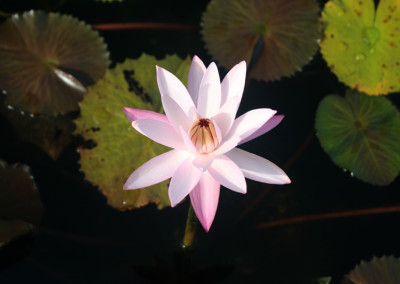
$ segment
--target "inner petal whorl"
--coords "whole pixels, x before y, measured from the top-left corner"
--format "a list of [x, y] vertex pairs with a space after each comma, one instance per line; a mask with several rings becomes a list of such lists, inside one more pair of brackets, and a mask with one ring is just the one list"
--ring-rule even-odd
[[194, 122], [189, 131], [189, 136], [193, 144], [199, 153], [209, 153], [213, 151], [219, 144], [218, 138], [215, 129], [214, 125], [210, 119], [204, 118], [200, 118]]

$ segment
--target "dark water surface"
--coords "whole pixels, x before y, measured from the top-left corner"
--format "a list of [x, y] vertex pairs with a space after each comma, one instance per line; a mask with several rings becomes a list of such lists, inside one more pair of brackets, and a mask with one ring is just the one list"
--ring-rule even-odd
[[[186, 282], [191, 283], [311, 283], [316, 277], [333, 276], [332, 283], [339, 283], [343, 276], [363, 259], [390, 254], [400, 255], [399, 213], [372, 215], [315, 221], [262, 229], [254, 228], [259, 224], [269, 221], [305, 215], [398, 205], [400, 200], [399, 178], [389, 187], [376, 187], [355, 179], [334, 164], [322, 149], [315, 135], [314, 118], [319, 101], [327, 94], [336, 93], [343, 94], [345, 88], [330, 72], [321, 56], [317, 54], [311, 63], [293, 77], [270, 83], [252, 81], [247, 85], [239, 113], [243, 113], [254, 108], [269, 107], [285, 115], [284, 121], [271, 132], [246, 144], [242, 148], [269, 159], [286, 170], [293, 184], [282, 186], [271, 186], [247, 180], [248, 194], [242, 195], [222, 188], [218, 211], [209, 234], [199, 227], [194, 250], [188, 255], [181, 255], [180, 244], [184, 230], [189, 200], [174, 208], [159, 210], [153, 205], [128, 212], [120, 212], [108, 206], [105, 197], [85, 179], [78, 166], [79, 154], [75, 151], [78, 141], [71, 144], [55, 162], [36, 146], [18, 139], [9, 123], [0, 116], [0, 157], [10, 164], [18, 162], [26, 164], [30, 167], [39, 190], [44, 209], [44, 215], [40, 227], [32, 239], [22, 240], [11, 253], [0, 251], [0, 283], [147, 283], [151, 277], [156, 284], [162, 279], [168, 283]], [[58, 11], [71, 14], [90, 24], [113, 22], [169, 22], [197, 25], [208, 1], [126, 1], [126, 3], [110, 5], [88, 1], [66, 2]], [[136, 58], [143, 52], [162, 58], [167, 54], [178, 53], [181, 57], [197, 54], [207, 65], [212, 60], [204, 46], [199, 31], [109, 31], [101, 33], [109, 47], [113, 62], [122, 62], [126, 57]], [[19, 11], [43, 5], [44, 1], [0, 1], [0, 11]], [[400, 102], [397, 94], [388, 96], [398, 107]], [[220, 67], [220, 73], [227, 71]]]

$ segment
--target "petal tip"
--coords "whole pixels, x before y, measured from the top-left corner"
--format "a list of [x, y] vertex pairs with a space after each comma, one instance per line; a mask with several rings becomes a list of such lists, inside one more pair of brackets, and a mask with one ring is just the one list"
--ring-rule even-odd
[[201, 216], [199, 217], [198, 215], [198, 218], [202, 226], [205, 231], [206, 232], [208, 233], [210, 229], [213, 222], [213, 218], [212, 220], [205, 220], [207, 219]]
[[192, 59], [192, 61], [201, 62], [203, 61], [196, 55], [194, 55]]

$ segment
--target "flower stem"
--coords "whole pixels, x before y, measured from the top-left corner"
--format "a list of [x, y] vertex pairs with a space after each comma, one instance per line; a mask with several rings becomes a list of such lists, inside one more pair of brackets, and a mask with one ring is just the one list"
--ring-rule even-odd
[[190, 202], [186, 224], [185, 232], [184, 234], [182, 246], [185, 249], [189, 249], [193, 244], [195, 236], [197, 224], [197, 218], [191, 203]]

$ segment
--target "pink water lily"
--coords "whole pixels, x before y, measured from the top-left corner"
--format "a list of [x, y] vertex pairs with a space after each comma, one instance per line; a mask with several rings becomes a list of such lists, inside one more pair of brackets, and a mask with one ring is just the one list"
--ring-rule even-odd
[[204, 229], [208, 231], [214, 219], [219, 199], [220, 185], [239, 193], [246, 193], [246, 178], [266, 183], [279, 184], [290, 183], [290, 179], [278, 166], [263, 158], [235, 147], [265, 133], [275, 127], [283, 119], [283, 115], [275, 115], [277, 111], [266, 108], [252, 110], [235, 119], [236, 114], [243, 94], [246, 72], [246, 64], [244, 60], [232, 68], [221, 83], [217, 67], [212, 62], [207, 69], [198, 57], [194, 56], [188, 75], [187, 89], [173, 74], [157, 66], [157, 82], [166, 115], [150, 111], [124, 107], [125, 113], [137, 131], [158, 143], [174, 149], [150, 160], [133, 172], [124, 185], [125, 190], [143, 188], [171, 178], [168, 192], [172, 207], [178, 204], [189, 194], [193, 208]]

